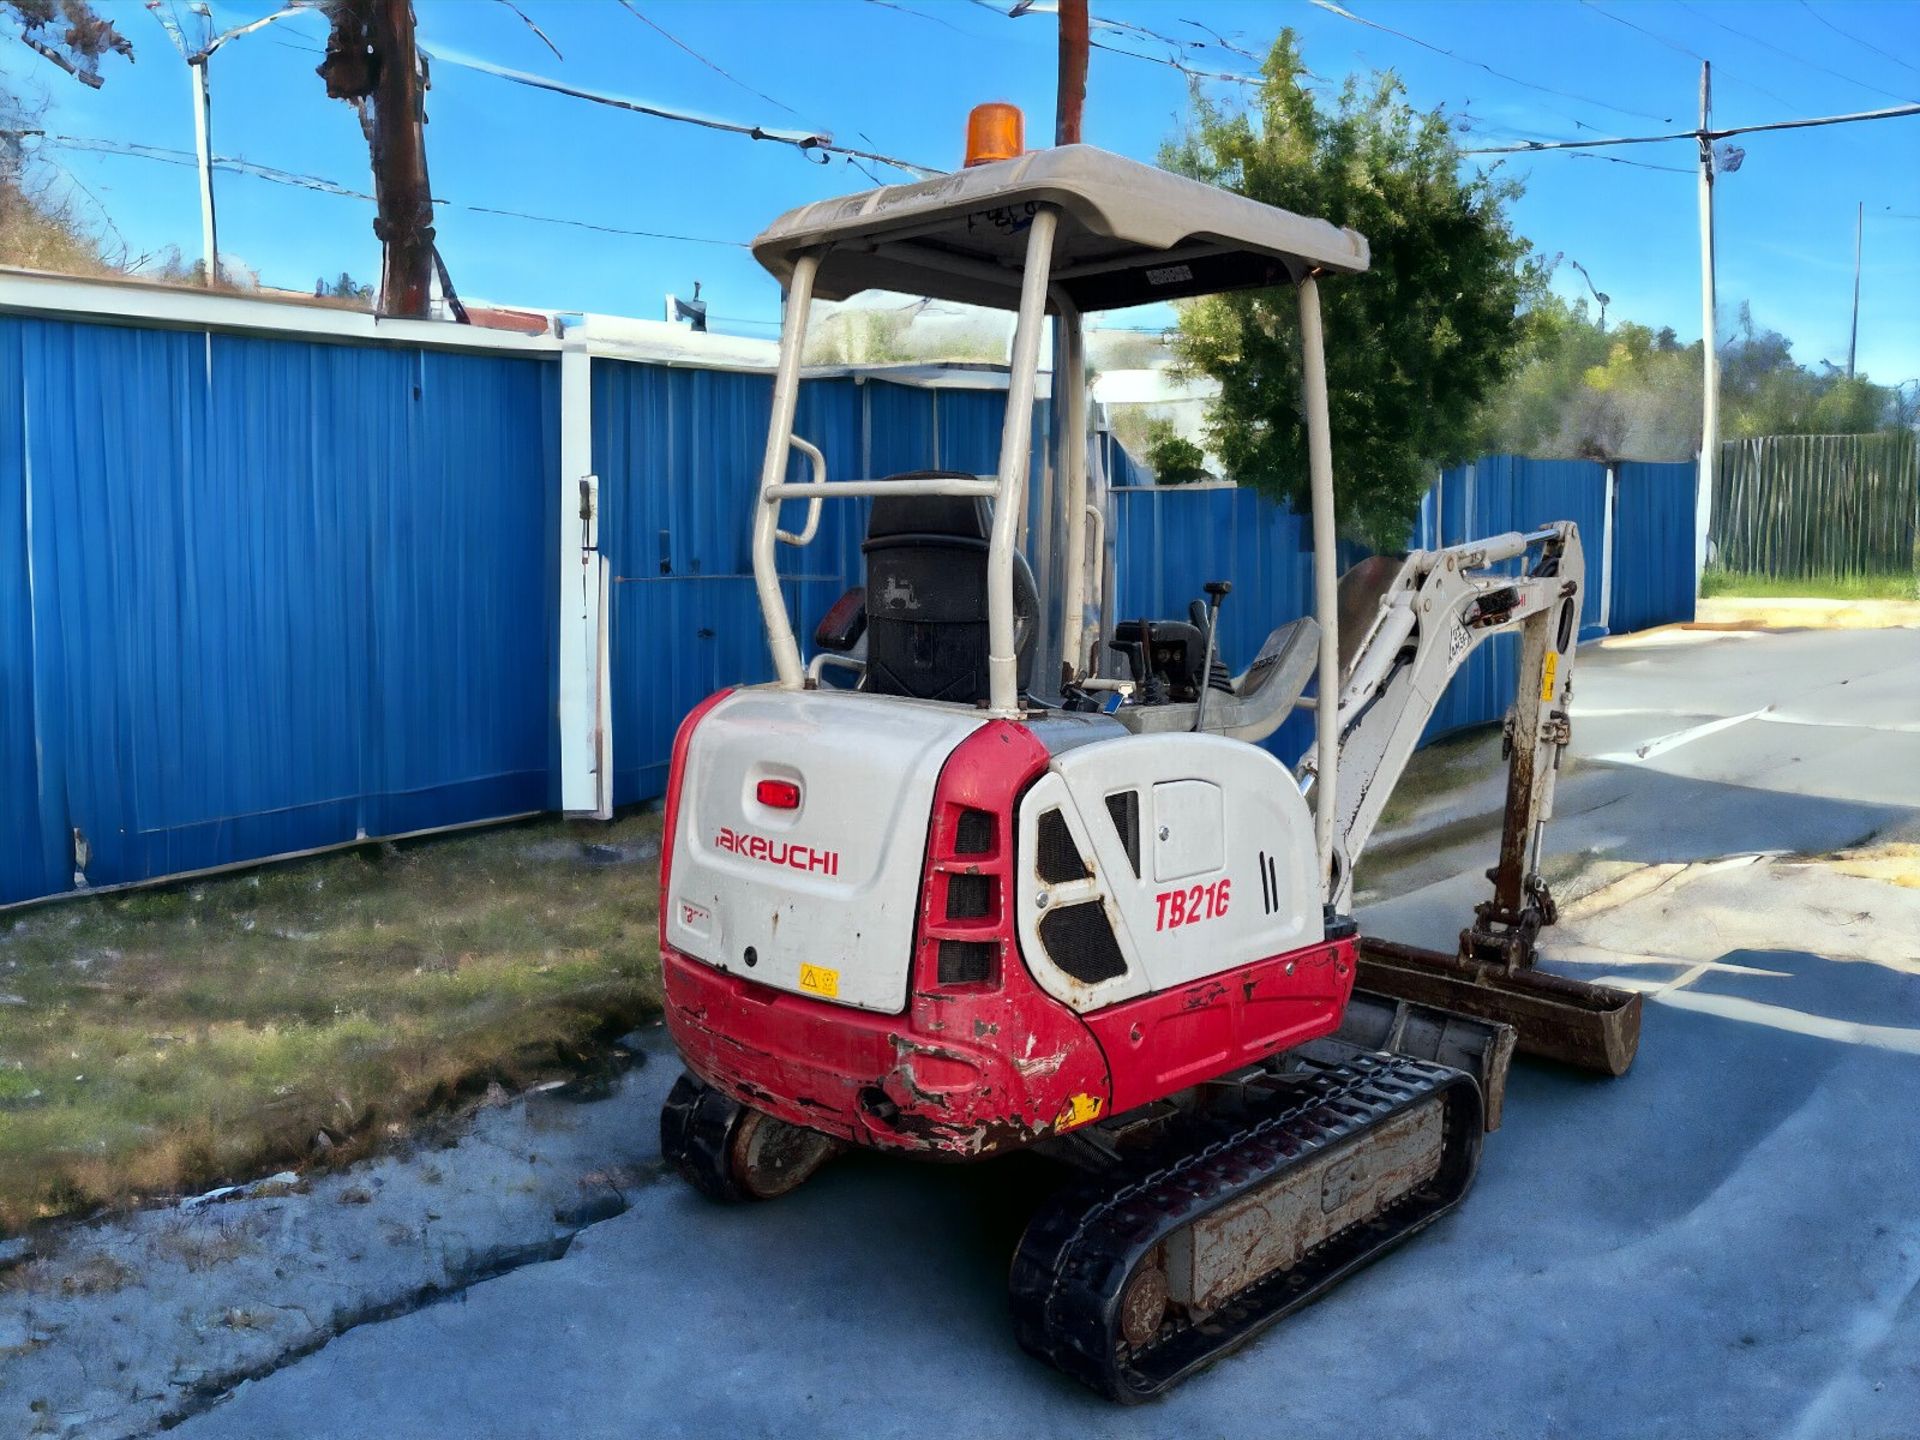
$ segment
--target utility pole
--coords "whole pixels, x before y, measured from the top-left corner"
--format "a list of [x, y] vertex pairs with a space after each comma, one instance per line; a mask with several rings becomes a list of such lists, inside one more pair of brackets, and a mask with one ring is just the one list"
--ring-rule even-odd
[[435, 234], [424, 142], [426, 70], [416, 44], [412, 0], [338, 0], [329, 12], [333, 22], [325, 59], [318, 68], [331, 97], [354, 102], [369, 146], [377, 206], [374, 230], [383, 247], [383, 275], [378, 310], [382, 315], [424, 318], [429, 314], [431, 282], [435, 266]]
[[1058, 0], [1059, 46], [1055, 144], [1060, 145], [1081, 144], [1089, 49], [1088, 0]]
[[1862, 238], [1864, 211], [1864, 202], [1857, 202], [1853, 301], [1847, 372], [1849, 380], [1855, 378], [1862, 251]]
[[1702, 61], [1700, 85], [1700, 129], [1698, 135], [1700, 166], [1699, 204], [1700, 214], [1703, 333], [1703, 413], [1696, 511], [1695, 563], [1696, 587], [1705, 566], [1718, 454], [1719, 373], [1716, 326], [1716, 285], [1713, 211], [1714, 158], [1710, 134], [1711, 87], [1710, 62]]
[[203, 50], [187, 58], [193, 86], [196, 154], [199, 176], [203, 270], [203, 283], [210, 289], [219, 284], [219, 268], [212, 166], [210, 97], [208, 81], [208, 64], [212, 50]]
[[212, 55], [228, 41], [304, 12], [306, 0], [297, 0], [280, 10], [217, 34], [212, 33], [210, 14], [203, 4], [198, 11], [205, 23], [201, 30], [202, 44], [192, 45], [163, 0], [147, 0], [147, 7], [167, 33], [189, 68], [193, 91], [196, 153], [201, 209], [203, 283], [211, 289], [220, 283], [213, 181], [209, 67]]

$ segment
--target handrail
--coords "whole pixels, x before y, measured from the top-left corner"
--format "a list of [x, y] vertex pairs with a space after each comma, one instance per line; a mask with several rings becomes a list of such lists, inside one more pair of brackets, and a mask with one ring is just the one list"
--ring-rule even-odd
[[[822, 495], [813, 495], [809, 499], [805, 526], [798, 535], [776, 528], [775, 540], [793, 546], [804, 546], [810, 543], [817, 532], [821, 511]], [[801, 437], [789, 435], [789, 444], [811, 459], [812, 479], [805, 488], [816, 489], [827, 485], [825, 458], [820, 449]]]
[[807, 498], [814, 506], [824, 499], [919, 495], [992, 497], [997, 494], [998, 482], [990, 477], [964, 477], [951, 476], [911, 480], [867, 479], [826, 482], [823, 486], [808, 482], [783, 482], [767, 487], [765, 496], [772, 499]]
[[988, 652], [989, 712], [1004, 719], [1020, 714], [1013, 590], [1015, 540], [1025, 508], [1024, 491], [1028, 473], [1035, 382], [1059, 210], [1052, 204], [1041, 204], [1030, 219], [1022, 276], [1018, 318], [1009, 360], [1009, 381], [1000, 442], [998, 482], [988, 556]]
[[821, 259], [820, 251], [809, 251], [797, 257], [789, 283], [783, 318], [779, 358], [775, 373], [769, 431], [762, 466], [759, 501], [755, 508], [752, 555], [756, 589], [777, 681], [785, 689], [799, 689], [804, 685], [805, 673], [787, 609], [776, 559], [778, 498], [771, 494], [786, 472], [789, 460], [801, 362], [814, 281]]

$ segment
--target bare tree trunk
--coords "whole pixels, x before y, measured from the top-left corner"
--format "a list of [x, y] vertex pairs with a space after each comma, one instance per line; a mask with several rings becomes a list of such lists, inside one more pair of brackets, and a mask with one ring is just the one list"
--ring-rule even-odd
[[333, 24], [325, 60], [318, 69], [332, 97], [349, 100], [356, 105], [369, 148], [377, 205], [374, 229], [383, 246], [383, 274], [378, 312], [390, 316], [424, 317], [429, 313], [430, 289], [435, 260], [433, 212], [424, 142], [426, 71], [415, 41], [415, 21], [411, 0], [332, 0], [329, 11]]
[[1080, 144], [1088, 64], [1089, 42], [1088, 0], [1058, 0], [1059, 48], [1055, 143], [1059, 145]]

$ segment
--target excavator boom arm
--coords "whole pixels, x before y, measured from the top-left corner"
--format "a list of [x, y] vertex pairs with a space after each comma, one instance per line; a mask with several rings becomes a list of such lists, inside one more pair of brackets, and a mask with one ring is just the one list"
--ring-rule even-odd
[[[1366, 591], [1344, 605], [1336, 819], [1338, 861], [1329, 897], [1339, 910], [1350, 907], [1354, 868], [1450, 680], [1476, 648], [1495, 635], [1516, 632], [1520, 635], [1519, 673], [1505, 736], [1509, 771], [1505, 819], [1492, 903], [1481, 907], [1476, 930], [1491, 925], [1520, 926], [1522, 916], [1551, 906], [1535, 873], [1541, 832], [1550, 812], [1559, 752], [1571, 738], [1567, 713], [1584, 578], [1584, 557], [1575, 525], [1561, 522], [1529, 534], [1511, 533], [1468, 544], [1407, 555], [1394, 570], [1376, 565]], [[1315, 773], [1318, 757], [1310, 753], [1299, 767], [1302, 777]], [[1494, 568], [1512, 560], [1523, 562], [1517, 575]]]

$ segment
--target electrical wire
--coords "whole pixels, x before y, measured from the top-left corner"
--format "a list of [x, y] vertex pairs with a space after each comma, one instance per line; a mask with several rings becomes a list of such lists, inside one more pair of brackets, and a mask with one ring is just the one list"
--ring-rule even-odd
[[[621, 236], [747, 249], [747, 242], [710, 237], [638, 229], [498, 207], [472, 204], [435, 197], [433, 204], [450, 209], [565, 226]], [[197, 157], [190, 152], [143, 144], [30, 130], [0, 130], [0, 135], [34, 138], [55, 146], [158, 161], [184, 166], [197, 166]], [[216, 169], [321, 193], [373, 203], [375, 196], [321, 177], [286, 171], [236, 157], [216, 156], [211, 162]]]
[[[1633, 21], [1601, 8], [1592, 0], [1580, 0], [1583, 5], [1597, 15], [1633, 30], [1667, 48], [1707, 64], [1707, 57], [1692, 49], [1657, 33]], [[1727, 78], [1790, 109], [1800, 108], [1797, 104], [1742, 77], [1736, 76], [1723, 69], [1720, 73]]]
[[1470, 155], [1526, 153], [1568, 149], [1583, 149], [1680, 141], [1716, 140], [1747, 134], [1920, 116], [1920, 103], [1875, 110], [1711, 129], [1679, 131], [1650, 136], [1612, 137], [1587, 140], [1528, 141], [1505, 146], [1465, 148], [1459, 153]]
[[1907, 70], [1920, 74], [1920, 69], [1897, 56], [1862, 39], [1834, 23], [1821, 14], [1806, 0], [1800, 0], [1802, 7], [1819, 22], [1835, 33]]
[[[1543, 85], [1497, 69], [1485, 63], [1356, 14], [1329, 0], [1310, 0], [1315, 6], [1339, 17], [1398, 38], [1528, 89], [1594, 106], [1637, 118], [1651, 119], [1663, 123], [1672, 123], [1672, 118], [1626, 108], [1609, 102]], [[1562, 115], [1582, 128], [1593, 129], [1591, 125], [1575, 117]]]
[[629, 13], [697, 61], [736, 86], [796, 118], [800, 118], [798, 111], [741, 80], [658, 24], [639, 10], [633, 0], [618, 0], [619, 4]]
[[564, 57], [557, 46], [537, 23], [511, 0], [497, 0], [510, 11], [547, 46], [556, 58], [564, 61]]
[[[1264, 83], [1263, 77], [1227, 71], [1206, 70], [1170, 56], [1149, 55], [1091, 38], [1088, 43], [1092, 49], [1174, 69], [1190, 78], [1258, 86]], [[1105, 20], [1090, 20], [1090, 27], [1115, 31], [1137, 33], [1181, 51], [1187, 43], [1149, 31], [1140, 26]], [[1013, 10], [1004, 9], [991, 0], [972, 0], [975, 4], [1003, 18], [1016, 19], [1037, 11], [1030, 7], [1017, 5]]]
[[810, 155], [816, 153], [824, 156], [849, 155], [889, 165], [904, 171], [933, 177], [947, 172], [877, 152], [839, 145], [825, 132], [774, 129], [676, 110], [597, 91], [445, 50], [430, 50], [422, 45], [419, 50], [437, 64], [467, 69], [537, 89], [653, 117], [790, 146]]
[[1883, 89], [1810, 60], [1801, 55], [1728, 25], [1682, 0], [1676, 0], [1682, 8], [1731, 35], [1762, 47], [1804, 66], [1887, 98], [1910, 102], [1912, 97]]
[[938, 16], [898, 3], [894, 0], [866, 0], [867, 3], [908, 15], [937, 24], [957, 34], [977, 39], [979, 37]]
[[1584, 150], [1561, 151], [1570, 158], [1587, 160], [1604, 161], [1615, 164], [1692, 177], [1697, 175], [1697, 170], [1689, 168], [1662, 165], [1634, 160], [1624, 157], [1599, 154]]

